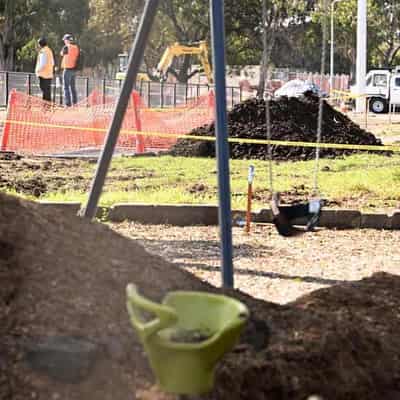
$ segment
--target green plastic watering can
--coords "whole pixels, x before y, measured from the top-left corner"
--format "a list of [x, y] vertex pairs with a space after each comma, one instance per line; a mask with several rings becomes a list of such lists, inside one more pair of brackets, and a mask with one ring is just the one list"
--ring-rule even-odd
[[[137, 333], [144, 347], [161, 389], [170, 393], [191, 395], [204, 393], [209, 391], [213, 388], [215, 366], [225, 353], [233, 348], [249, 315], [249, 311], [245, 305], [234, 299], [226, 296], [190, 291], [177, 291], [169, 293], [161, 304], [150, 301], [139, 294], [135, 285], [129, 284], [127, 288], [127, 306], [131, 322]], [[144, 317], [144, 313], [151, 315], [151, 319]]]

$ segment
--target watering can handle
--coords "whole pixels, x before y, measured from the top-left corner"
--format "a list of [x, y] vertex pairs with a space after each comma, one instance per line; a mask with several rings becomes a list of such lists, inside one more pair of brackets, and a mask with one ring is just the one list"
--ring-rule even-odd
[[[145, 298], [138, 293], [137, 287], [133, 284], [128, 284], [126, 289], [127, 295], [127, 307], [131, 322], [134, 327], [143, 338], [145, 339], [155, 333], [175, 323], [178, 319], [176, 312], [170, 307], [156, 303]], [[155, 319], [145, 322], [139, 316], [137, 311], [139, 308], [150, 313], [156, 315]]]

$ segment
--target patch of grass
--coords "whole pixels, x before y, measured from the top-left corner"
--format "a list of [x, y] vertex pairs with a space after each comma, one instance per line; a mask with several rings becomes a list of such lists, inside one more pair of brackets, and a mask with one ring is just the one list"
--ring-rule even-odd
[[[99, 204], [105, 206], [125, 202], [155, 204], [218, 204], [217, 164], [215, 159], [160, 156], [162, 157], [117, 157], [113, 160]], [[400, 198], [400, 188], [398, 184], [400, 177], [400, 155], [388, 156], [364, 153], [341, 158], [320, 160], [318, 176], [319, 187], [324, 198], [333, 199], [340, 202], [345, 206], [359, 198], [366, 202], [366, 207], [384, 207]], [[249, 166], [254, 164], [255, 170], [253, 209], [265, 208], [269, 202], [268, 162], [257, 160], [230, 160], [232, 209], [245, 209], [247, 200], [247, 178]], [[312, 191], [315, 165], [313, 161], [301, 162], [273, 162], [274, 190], [283, 192], [288, 201], [306, 199]], [[79, 169], [75, 174], [82, 177], [78, 182], [74, 177], [74, 165], [66, 163], [65, 168], [58, 170], [57, 174], [68, 179], [67, 184], [59, 189], [51, 187], [47, 193], [41, 196], [40, 200], [57, 201], [75, 201], [86, 202], [91, 179], [95, 169], [93, 164], [79, 162]], [[41, 171], [44, 180], [46, 180], [45, 172]], [[359, 207], [365, 206], [357, 202]]]

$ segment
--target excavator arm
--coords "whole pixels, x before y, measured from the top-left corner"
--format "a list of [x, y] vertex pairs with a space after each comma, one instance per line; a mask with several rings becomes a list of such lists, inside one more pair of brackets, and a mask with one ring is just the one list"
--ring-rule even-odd
[[185, 46], [178, 43], [175, 43], [167, 48], [163, 54], [157, 66], [157, 71], [161, 78], [164, 79], [166, 78], [168, 71], [175, 57], [183, 55], [198, 55], [203, 68], [208, 79], [209, 83], [212, 83], [212, 72], [211, 67], [208, 60], [208, 51], [206, 41], [201, 41], [197, 47], [193, 46]]

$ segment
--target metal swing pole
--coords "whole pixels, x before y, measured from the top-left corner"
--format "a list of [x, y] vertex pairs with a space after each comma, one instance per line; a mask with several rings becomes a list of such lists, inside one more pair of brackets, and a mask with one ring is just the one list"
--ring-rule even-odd
[[229, 154], [227, 127], [226, 103], [225, 62], [225, 46], [224, 17], [224, 5], [222, 0], [210, 0], [210, 10], [213, 63], [214, 67], [215, 99], [216, 106], [215, 111], [216, 145], [218, 172], [219, 212], [219, 220], [221, 240], [222, 260], [222, 279], [224, 287], [233, 287], [234, 283], [233, 273], [232, 250], [232, 237], [230, 191]]
[[[319, 144], [320, 144], [322, 136], [323, 114], [323, 109], [324, 101], [321, 95], [319, 98], [318, 112], [317, 131], [317, 136], [316, 140], [317, 146], [315, 150], [315, 157], [314, 172], [313, 183], [312, 196], [320, 196], [319, 190], [318, 179], [319, 170], [320, 150]], [[322, 42], [321, 63], [321, 67], [320, 72], [322, 78], [325, 73], [326, 42], [327, 32], [327, 18], [326, 13], [328, 9], [327, 0], [323, 0], [323, 8], [324, 14], [322, 22]]]
[[146, 44], [157, 10], [159, 0], [147, 0], [144, 9], [137, 34], [130, 55], [128, 63], [128, 68], [109, 128], [101, 155], [98, 161], [95, 176], [92, 183], [88, 201], [86, 207], [80, 213], [83, 217], [91, 219], [95, 217], [98, 203], [103, 187], [114, 150], [123, 121], [132, 90], [136, 81], [136, 77], [142, 61]]

